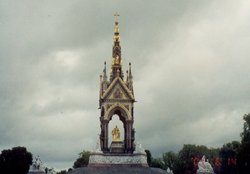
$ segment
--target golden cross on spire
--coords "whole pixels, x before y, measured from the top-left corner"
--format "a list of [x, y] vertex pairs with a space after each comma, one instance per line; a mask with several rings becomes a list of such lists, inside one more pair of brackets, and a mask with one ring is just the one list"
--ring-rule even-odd
[[115, 20], [115, 22], [118, 22], [118, 17], [120, 16], [117, 12], [114, 14]]

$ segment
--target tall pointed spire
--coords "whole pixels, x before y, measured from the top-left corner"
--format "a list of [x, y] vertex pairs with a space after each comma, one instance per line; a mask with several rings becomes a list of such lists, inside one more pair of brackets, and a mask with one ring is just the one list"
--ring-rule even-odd
[[133, 80], [131, 79], [133, 78], [132, 75], [131, 66], [131, 62], [129, 62], [129, 75], [128, 73], [129, 79]]
[[113, 40], [114, 44], [113, 42], [112, 57], [112, 70], [111, 75], [110, 77], [111, 81], [117, 76], [121, 76], [119, 77], [123, 78], [122, 65], [121, 51], [120, 40], [119, 26], [118, 17], [121, 16], [117, 13], [114, 14], [115, 20], [114, 33]]
[[121, 63], [121, 52], [120, 41], [119, 28], [118, 23], [119, 25], [118, 18], [120, 15], [117, 13], [114, 14], [115, 18], [114, 34], [113, 39], [114, 42], [113, 47], [113, 51], [112, 58], [114, 59], [113, 64], [116, 65], [120, 65]]
[[103, 81], [107, 81], [107, 77], [106, 68], [106, 60], [104, 63], [103, 77]]
[[133, 94], [133, 78], [131, 68], [131, 64], [129, 61], [129, 68], [128, 75], [127, 79], [128, 87], [132, 92]]
[[100, 80], [101, 86], [100, 95], [101, 95], [105, 92], [108, 87], [108, 80], [106, 70], [106, 60], [104, 63], [103, 75], [100, 75]]

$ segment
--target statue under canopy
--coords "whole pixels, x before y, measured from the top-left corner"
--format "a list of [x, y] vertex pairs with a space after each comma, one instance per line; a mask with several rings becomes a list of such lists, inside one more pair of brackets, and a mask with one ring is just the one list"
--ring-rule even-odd
[[113, 141], [120, 141], [120, 131], [118, 127], [116, 126], [112, 131], [112, 137]]

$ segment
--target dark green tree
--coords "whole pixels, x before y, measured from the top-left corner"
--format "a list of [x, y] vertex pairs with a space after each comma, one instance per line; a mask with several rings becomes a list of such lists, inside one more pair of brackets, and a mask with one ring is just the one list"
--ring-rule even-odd
[[208, 154], [210, 164], [211, 164], [213, 168], [215, 173], [218, 174], [220, 174], [221, 166], [221, 159], [219, 154], [221, 149], [222, 148], [210, 148], [209, 151], [209, 156]]
[[151, 165], [152, 161], [152, 156], [150, 150], [145, 150], [147, 157], [147, 162], [150, 167], [151, 167], [152, 163]]
[[198, 161], [193, 159], [201, 159], [201, 158], [204, 154], [208, 160], [211, 161], [212, 161], [213, 156], [219, 151], [215, 149], [210, 149], [203, 145], [195, 145], [187, 144], [183, 146], [183, 147], [179, 152], [179, 154], [178, 154], [180, 162], [179, 163], [179, 167], [182, 171], [183, 174], [186, 173], [195, 173], [198, 168], [197, 163], [194, 163], [194, 161]]
[[241, 147], [239, 151], [238, 158], [238, 169], [240, 174], [248, 174], [250, 170], [250, 112], [249, 114], [245, 114], [243, 117], [244, 120], [243, 131], [241, 134]]
[[47, 174], [50, 173], [55, 173], [55, 172], [54, 168], [50, 168], [46, 167], [45, 169], [45, 173]]
[[178, 158], [178, 155], [175, 153], [171, 151], [165, 153], [163, 153], [163, 157], [162, 157], [164, 165], [164, 169], [166, 170], [168, 168], [172, 170], [174, 170], [176, 167], [177, 162]]
[[186, 173], [182, 171], [185, 171], [183, 165], [183, 163], [180, 159], [178, 155], [177, 154], [177, 158], [173, 166], [173, 170], [172, 170], [174, 174], [181, 174]]
[[32, 155], [31, 153], [27, 151], [25, 147], [14, 147], [14, 148], [6, 150], [3, 150], [1, 154], [0, 155], [0, 169], [1, 173], [22, 174], [27, 174], [28, 171], [30, 166], [32, 163]]
[[240, 142], [236, 141], [233, 141], [233, 142], [225, 144], [224, 144], [219, 153], [221, 160], [221, 174], [232, 174], [236, 173], [237, 158], [237, 154], [240, 148]]
[[162, 168], [163, 170], [164, 166], [163, 162], [161, 158], [153, 158], [151, 153], [150, 150], [145, 150], [147, 157], [147, 162], [150, 167], [158, 168]]
[[73, 168], [86, 167], [88, 165], [90, 153], [89, 151], [84, 151], [80, 153], [79, 154], [78, 160], [77, 158], [73, 165]]
[[67, 173], [66, 170], [62, 170], [62, 171], [55, 173], [58, 174], [66, 174]]
[[161, 158], [152, 158], [151, 167], [164, 169], [164, 164]]

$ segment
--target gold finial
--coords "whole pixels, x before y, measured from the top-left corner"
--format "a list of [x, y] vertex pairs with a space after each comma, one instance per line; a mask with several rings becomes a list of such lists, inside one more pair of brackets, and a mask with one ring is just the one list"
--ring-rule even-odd
[[115, 23], [118, 23], [118, 18], [120, 15], [116, 12], [114, 15], [115, 19]]
[[120, 16], [116, 11], [115, 15], [114, 13], [115, 21], [114, 33], [115, 33], [113, 40], [114, 38], [114, 41], [120, 41], [119, 30], [119, 28], [118, 23], [119, 25], [118, 21], [118, 17]]

